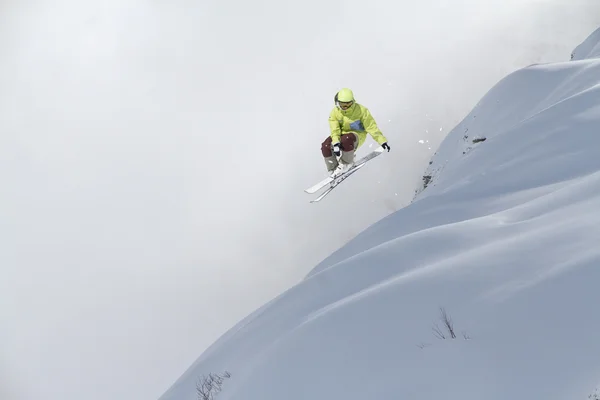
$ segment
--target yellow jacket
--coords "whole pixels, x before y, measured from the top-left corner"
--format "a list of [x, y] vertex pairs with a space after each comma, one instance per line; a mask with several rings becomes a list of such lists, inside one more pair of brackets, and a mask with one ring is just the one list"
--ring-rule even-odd
[[352, 106], [345, 110], [335, 107], [331, 112], [329, 117], [330, 133], [332, 140], [332, 145], [340, 142], [341, 135], [352, 132], [357, 133], [359, 140], [357, 150], [365, 141], [368, 132], [378, 144], [382, 144], [388, 141], [379, 129], [372, 115], [366, 107], [355, 102]]

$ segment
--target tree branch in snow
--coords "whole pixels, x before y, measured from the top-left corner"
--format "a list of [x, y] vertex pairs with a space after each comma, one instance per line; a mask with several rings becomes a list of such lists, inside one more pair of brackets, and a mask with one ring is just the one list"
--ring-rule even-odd
[[436, 323], [432, 329], [433, 329], [434, 333], [435, 336], [440, 339], [446, 339], [446, 337], [444, 333], [439, 327], [437, 323]]
[[208, 376], [204, 376], [198, 380], [196, 387], [197, 389], [198, 400], [214, 400], [217, 394], [221, 391], [224, 380], [232, 376], [229, 372], [226, 371], [222, 374], [209, 373]]
[[[453, 339], [457, 338], [456, 331], [452, 319], [443, 307], [440, 307], [440, 319], [441, 323], [435, 323], [432, 328], [433, 333], [435, 337], [442, 340], [449, 339]], [[462, 330], [461, 333], [462, 337], [466, 340], [471, 340], [471, 338], [466, 331]], [[431, 344], [422, 343], [417, 345], [421, 350]], [[591, 400], [600, 400], [600, 397], [599, 397]]]
[[[443, 307], [440, 309], [441, 315], [441, 319], [442, 323], [443, 323], [443, 328], [439, 327], [437, 323], [433, 326], [434, 335], [440, 339], [445, 339], [449, 337], [453, 339], [457, 337], [456, 336], [452, 320]], [[444, 327], [447, 333], [444, 332]], [[464, 332], [462, 336], [465, 336]]]

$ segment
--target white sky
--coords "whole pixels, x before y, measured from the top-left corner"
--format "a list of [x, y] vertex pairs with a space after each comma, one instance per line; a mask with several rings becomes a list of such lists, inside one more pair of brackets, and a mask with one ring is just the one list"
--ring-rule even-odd
[[[520, 0], [390, 1], [220, 2], [115, 0], [93, 3], [72, 0], [4, 1], [0, 5], [0, 183], [0, 399], [145, 399], [158, 398], [207, 346], [238, 320], [297, 281], [320, 260], [371, 223], [407, 203], [436, 144], [498, 79], [516, 68], [535, 62], [568, 60], [571, 50], [600, 24], [600, 14], [573, 2]], [[393, 148], [362, 174], [376, 179], [350, 180], [323, 204], [311, 205], [302, 190], [324, 176], [319, 144], [327, 135], [327, 118], [335, 91], [344, 86], [352, 87], [358, 100], [370, 108]]]

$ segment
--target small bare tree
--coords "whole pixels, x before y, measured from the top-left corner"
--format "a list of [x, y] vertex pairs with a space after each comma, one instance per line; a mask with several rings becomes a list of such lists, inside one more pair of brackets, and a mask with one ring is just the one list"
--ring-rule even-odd
[[456, 336], [454, 329], [453, 323], [450, 317], [444, 308], [440, 308], [441, 316], [441, 320], [445, 328], [448, 333], [446, 334], [443, 329], [439, 327], [437, 323], [433, 326], [434, 335], [440, 339], [446, 339], [448, 336], [453, 339], [457, 337]]
[[[453, 339], [457, 338], [455, 329], [454, 324], [451, 318], [443, 307], [440, 307], [440, 314], [441, 326], [437, 323], [434, 324], [432, 328], [434, 336], [440, 339], [444, 340], [449, 338]], [[466, 340], [471, 340], [471, 338], [464, 329], [461, 333], [462, 337]], [[426, 343], [421, 343], [416, 346], [422, 349], [431, 345], [432, 344]], [[600, 397], [599, 397], [591, 400], [600, 400]]]
[[197, 390], [198, 400], [214, 400], [217, 394], [221, 391], [224, 380], [231, 377], [231, 374], [226, 371], [222, 374], [209, 373], [207, 376], [202, 376], [198, 381], [196, 386]]

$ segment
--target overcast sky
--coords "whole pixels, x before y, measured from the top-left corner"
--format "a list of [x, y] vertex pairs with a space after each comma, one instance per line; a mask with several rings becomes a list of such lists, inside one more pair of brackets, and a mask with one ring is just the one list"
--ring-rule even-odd
[[[582, 1], [482, 0], [357, 1], [315, 0], [288, 2], [269, 0], [224, 2], [179, 0], [29, 1], [3, 0], [0, 9], [0, 398], [8, 400], [54, 399], [143, 400], [158, 398], [214, 340], [240, 319], [302, 278], [314, 265], [368, 225], [408, 203], [435, 146], [491, 86], [509, 72], [535, 62], [568, 61], [571, 50], [600, 24], [600, 14]], [[319, 146], [328, 134], [327, 118], [337, 89], [351, 86], [358, 101], [369, 107], [393, 148], [320, 204], [309, 204], [303, 189], [321, 179], [325, 171]]]

